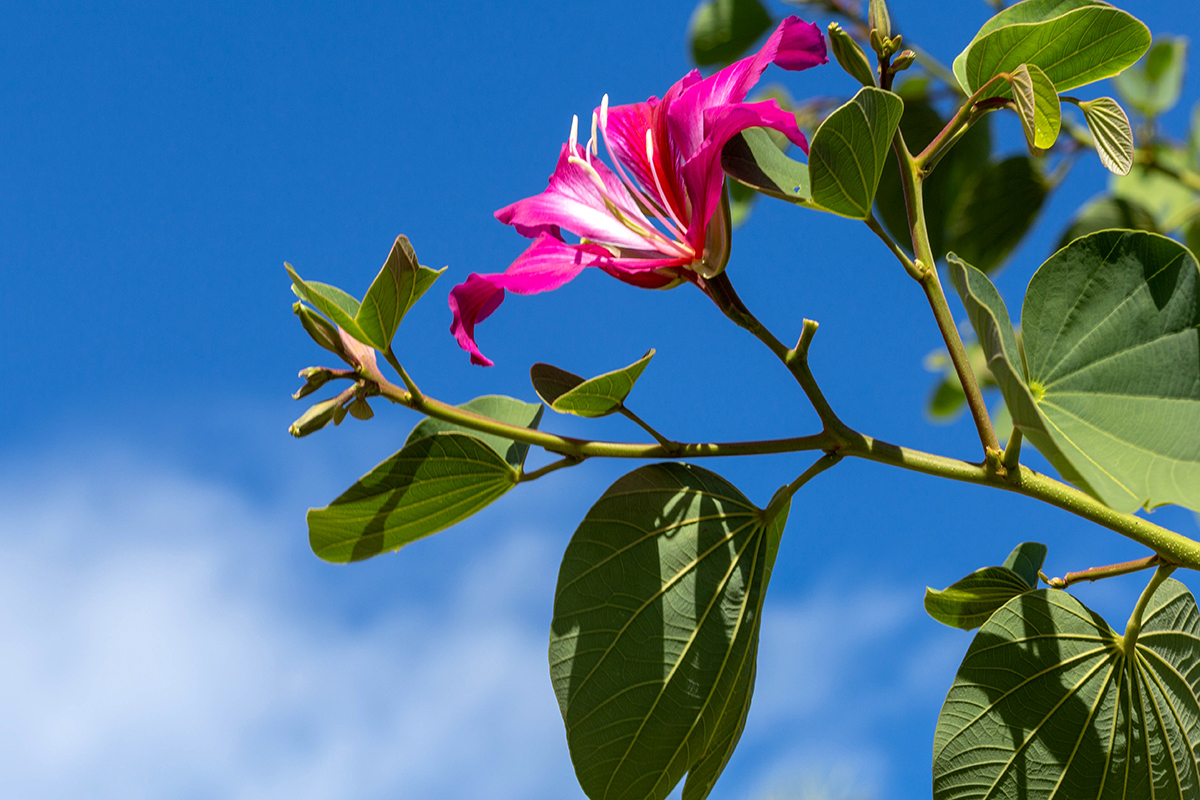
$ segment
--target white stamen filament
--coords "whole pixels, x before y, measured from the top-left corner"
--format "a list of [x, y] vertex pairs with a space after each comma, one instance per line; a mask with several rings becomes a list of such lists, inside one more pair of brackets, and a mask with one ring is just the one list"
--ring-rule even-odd
[[663, 189], [658, 172], [654, 165], [654, 156], [652, 131], [647, 128], [646, 135], [646, 153], [649, 166], [655, 181], [658, 193], [664, 199], [665, 211], [671, 216], [680, 231], [686, 228], [671, 209], [670, 204], [666, 202], [666, 195]]
[[572, 156], [576, 153], [577, 147], [578, 123], [578, 116], [574, 114], [569, 139], [569, 151]]
[[645, 239], [661, 252], [670, 252], [679, 257], [693, 257], [694, 253], [690, 247], [683, 249], [679, 242], [668, 239], [656, 230], [652, 228], [648, 230], [634, 221], [621, 209], [615, 204], [608, 194], [602, 178], [592, 164], [572, 154], [568, 159], [569, 163], [580, 167], [593, 182], [607, 210], [623, 225], [637, 235]]
[[590, 149], [593, 155], [598, 155], [597, 116], [598, 115], [593, 111], [592, 120], [591, 137], [589, 141]]

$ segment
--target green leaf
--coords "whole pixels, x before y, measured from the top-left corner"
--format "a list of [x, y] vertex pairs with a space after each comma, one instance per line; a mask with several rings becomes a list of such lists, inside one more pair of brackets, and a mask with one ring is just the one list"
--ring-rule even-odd
[[772, 26], [774, 20], [758, 0], [707, 0], [697, 6], [691, 19], [689, 34], [693, 58], [696, 64], [703, 66], [731, 64], [750, 48], [758, 38]]
[[904, 109], [904, 103], [896, 94], [873, 87], [863, 87], [850, 101], [833, 112], [817, 130], [810, 145], [809, 160], [813, 201], [828, 211], [856, 219], [865, 219], [870, 213], [883, 168]]
[[557, 584], [549, 653], [552, 679], [566, 726], [568, 746], [581, 787], [591, 799], [622, 797], [663, 800], [687, 772], [683, 800], [705, 799], [739, 740], [751, 699], [763, 599], [787, 515], [786, 507], [765, 527], [762, 513], [728, 482], [713, 473], [688, 464], [666, 463], [642, 467], [616, 481], [589, 511], [566, 548]]
[[[457, 407], [487, 418], [522, 427], [537, 429], [545, 408], [539, 403], [527, 403], [514, 398], [498, 395], [484, 395]], [[515, 469], [521, 469], [530, 445], [512, 440], [499, 435], [483, 433], [432, 417], [428, 417], [417, 424], [406, 439], [405, 446], [422, 438], [446, 431], [465, 432], [486, 444]]]
[[[948, 224], [951, 212], [959, 203], [965, 187], [987, 167], [991, 149], [990, 115], [976, 123], [939, 162], [936, 168], [924, 181], [925, 214], [931, 249], [936, 260], [942, 260], [947, 250]], [[876, 195], [876, 212], [894, 238], [911, 253], [912, 248], [903, 186], [895, 158], [887, 158]], [[944, 127], [946, 122], [932, 106], [927, 98], [905, 99], [905, 110], [900, 125], [906, 143], [914, 153], [923, 150]]]
[[941, 710], [934, 741], [933, 794], [935, 800], [1110, 798], [1195, 797], [1200, 790], [1195, 753], [1200, 752], [1200, 705], [1195, 698], [1200, 689], [1200, 619], [1193, 596], [1178, 581], [1168, 580], [1154, 594], [1132, 653], [1125, 653], [1123, 639], [1099, 616], [1065, 592], [1047, 589], [1016, 596], [984, 623], [968, 651]]
[[360, 340], [384, 352], [388, 350], [394, 335], [406, 313], [445, 270], [433, 270], [419, 264], [407, 237], [400, 235], [396, 240], [383, 266], [368, 290], [355, 316], [355, 321], [366, 339]]
[[1160, 37], [1139, 63], [1117, 76], [1115, 80], [1116, 88], [1127, 102], [1149, 119], [1173, 108], [1179, 100], [1186, 66], [1188, 39], [1184, 37]]
[[749, 128], [731, 139], [722, 150], [721, 163], [723, 170], [732, 178], [745, 185], [770, 196], [803, 205], [809, 204], [811, 198], [809, 169], [806, 164], [794, 160], [783, 154], [767, 132], [761, 128]]
[[374, 468], [328, 506], [309, 510], [307, 517], [311, 548], [318, 557], [337, 564], [356, 561], [397, 549], [413, 541], [445, 529], [481, 510], [515, 485], [518, 473], [488, 445], [472, 436], [454, 432], [444, 432], [407, 443], [404, 448]]
[[[1178, 218], [1195, 200], [1195, 193], [1175, 178], [1159, 170], [1140, 165], [1134, 165], [1128, 175], [1123, 176], [1115, 175], [1110, 178], [1110, 188], [1113, 194], [1139, 203], [1152, 213], [1160, 229], [1165, 232], [1171, 230], [1165, 226], [1171, 221]], [[1160, 148], [1154, 151], [1155, 161], [1171, 170], [1188, 169], [1187, 153], [1183, 149]]]
[[1032, 153], [1039, 156], [1052, 146], [1057, 139], [1061, 125], [1061, 104], [1054, 84], [1038, 66], [1030, 64], [1022, 64], [1013, 71], [1010, 83], [1015, 104], [1022, 123], [1028, 145]]
[[947, 222], [948, 236], [947, 249], [955, 251], [963, 258], [986, 272], [998, 269], [1023, 238], [1037, 217], [1048, 193], [1047, 184], [1036, 163], [1027, 156], [1017, 156], [992, 164], [968, 181]]
[[289, 263], [285, 263], [285, 268], [292, 280], [294, 293], [302, 300], [306, 301], [354, 338], [363, 343], [369, 342], [355, 320], [361, 306], [355, 298], [334, 286], [313, 281], [304, 281]]
[[1007, 558], [1002, 566], [1014, 572], [1032, 589], [1038, 586], [1040, 572], [1043, 566], [1048, 549], [1046, 545], [1038, 542], [1025, 542], [1016, 546]]
[[1159, 232], [1153, 215], [1139, 203], [1125, 198], [1109, 196], [1102, 196], [1083, 207], [1059, 239], [1056, 249], [1060, 249], [1076, 239], [1098, 231], [1116, 228]]
[[925, 610], [935, 620], [950, 627], [970, 630], [980, 627], [1000, 608], [1014, 597], [1033, 589], [1012, 570], [1002, 567], [993, 566], [980, 569], [940, 591], [927, 587], [924, 599]]
[[617, 412], [623, 407], [624, 401], [656, 351], [652, 348], [638, 361], [626, 367], [586, 380], [576, 375], [548, 364], [538, 363], [531, 366], [531, 380], [537, 393], [553, 410], [585, 417], [601, 417]]
[[1113, 6], [1094, 0], [1024, 0], [999, 13], [987, 23], [953, 63], [954, 73], [968, 96], [998, 74], [1014, 72], [1022, 63], [1040, 67], [1060, 92], [1065, 91], [1113, 76], [1135, 63], [1150, 46], [1150, 32], [1142, 22]]
[[950, 272], [989, 358], [989, 363], [1017, 425], [1028, 439], [1066, 478], [1120, 512], [1173, 503], [1200, 510], [1200, 267], [1190, 252], [1176, 241], [1147, 232], [1103, 231], [1076, 240], [1042, 264], [1030, 283], [1021, 314], [1028, 379], [1023, 381], [1017, 359], [1003, 340], [1009, 325], [1003, 303], [983, 274], [955, 259]]
[[1095, 100], [1082, 102], [1080, 106], [1093, 138], [1098, 156], [1105, 167], [1116, 175], [1128, 175], [1134, 163], [1134, 144], [1132, 132], [1128, 118], [1121, 106], [1113, 98], [1103, 97]]

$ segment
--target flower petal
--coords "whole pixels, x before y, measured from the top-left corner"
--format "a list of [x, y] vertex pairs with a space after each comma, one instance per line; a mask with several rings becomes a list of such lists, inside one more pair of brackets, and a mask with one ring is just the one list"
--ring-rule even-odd
[[[605, 187], [603, 195], [584, 166], [570, 161], [569, 145], [563, 144], [557, 166], [546, 190], [540, 194], [519, 201], [497, 211], [495, 217], [503, 223], [513, 225], [522, 235], [533, 236], [548, 233], [558, 238], [557, 229], [564, 228], [583, 238], [612, 244], [620, 247], [645, 249], [648, 245], [646, 239], [619, 221], [605, 205], [604, 195], [632, 222], [648, 231], [652, 228], [634, 202], [618, 177], [597, 158], [590, 161]], [[585, 159], [585, 150], [577, 145], [576, 157]]]

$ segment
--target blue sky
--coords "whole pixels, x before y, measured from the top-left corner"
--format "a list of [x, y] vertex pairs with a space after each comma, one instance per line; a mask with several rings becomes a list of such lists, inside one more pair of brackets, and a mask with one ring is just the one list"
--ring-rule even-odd
[[[575, 113], [585, 118], [606, 91], [617, 104], [660, 94], [689, 67], [683, 38], [692, 3], [681, 2], [408, 4], [77, 4], [8, 2], [0, 14], [0, 265], [9, 299], [0, 326], [9, 384], [0, 405], [0, 647], [0, 786], [9, 797], [429, 798], [578, 797], [544, 660], [558, 557], [586, 508], [631, 464], [589, 463], [519, 490], [467, 523], [391, 555], [347, 568], [323, 564], [309, 553], [303, 517], [399, 446], [416, 415], [396, 409], [294, 442], [285, 429], [303, 408], [291, 400], [296, 370], [325, 359], [295, 323], [283, 263], [361, 295], [398, 232], [409, 235], [423, 263], [450, 270], [405, 321], [397, 352], [427, 392], [457, 403], [488, 392], [534, 399], [526, 370], [536, 360], [593, 375], [659, 350], [630, 400], [636, 412], [679, 440], [767, 438], [815, 431], [816, 419], [785, 371], [696, 291], [640, 292], [596, 272], [548, 296], [509, 299], [478, 331], [494, 369], [473, 368], [448, 334], [447, 290], [472, 271], [501, 271], [526, 243], [491, 217], [493, 210], [542, 189]], [[796, 499], [767, 604], [758, 689], [745, 736], [714, 798], [927, 797], [935, 715], [969, 639], [924, 617], [920, 593], [999, 559], [1025, 538], [1049, 543], [1050, 574], [1144, 555], [1136, 544], [1034, 502], [854, 461], [822, 475]], [[786, 341], [806, 316], [822, 322], [811, 356], [816, 374], [843, 420], [888, 441], [974, 459], [978, 450], [969, 421], [932, 427], [921, 414], [932, 379], [920, 362], [940, 342], [919, 290], [860, 224], [763, 201], [736, 237], [729, 272], [749, 306]], [[1012, 307], [1073, 209], [1106, 185], [1098, 163], [1084, 159], [997, 282]], [[919, 42], [948, 62], [989, 15], [983, 2], [916, 0], [893, 3], [893, 17]], [[760, 504], [808, 463], [806, 456], [707, 462]], [[798, 97], [852, 93], [853, 83], [833, 65], [801, 74], [767, 73]], [[1200, 13], [1188, 3], [1125, 2], [1158, 33], [1197, 31]], [[1078, 595], [1120, 625], [1141, 585], [1136, 578], [1081, 589]], [[627, 423], [553, 417], [543, 427], [598, 438], [640, 439]], [[1188, 534], [1198, 532], [1191, 514], [1164, 508], [1155, 520]], [[1167, 126], [1181, 132], [1197, 94], [1189, 83]], [[1016, 121], [1003, 121], [1003, 140], [1019, 147]]]

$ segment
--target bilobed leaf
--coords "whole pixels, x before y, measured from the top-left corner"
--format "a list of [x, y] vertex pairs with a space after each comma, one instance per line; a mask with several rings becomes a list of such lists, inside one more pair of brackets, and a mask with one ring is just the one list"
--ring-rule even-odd
[[1051, 147], [1057, 139], [1061, 125], [1061, 104], [1054, 84], [1038, 66], [1030, 64], [1021, 64], [1012, 74], [1010, 81], [1014, 101], [1018, 111], [1030, 150], [1037, 156]]
[[935, 800], [984, 800], [988, 798], [1138, 800], [1145, 798], [1191, 798], [1200, 794], [1197, 759], [1200, 749], [1200, 619], [1194, 598], [1181, 583], [1169, 579], [1153, 594], [1135, 645], [1130, 647], [1103, 619], [1065, 592], [1048, 588], [1012, 598], [981, 627], [963, 661], [941, 711], [934, 741], [933, 794]]
[[739, 58], [764, 33], [772, 26], [773, 20], [759, 0], [705, 0], [696, 7], [690, 23], [690, 37], [692, 53], [695, 63], [701, 66], [728, 64]]
[[1002, 11], [986, 23], [969, 45], [953, 62], [954, 73], [968, 95], [1001, 73], [1011, 73], [1023, 63], [1040, 67], [1060, 92], [1065, 91], [1113, 76], [1135, 63], [1150, 46], [1151, 36], [1145, 25], [1127, 13], [1098, 0], [1025, 0]]
[[1095, 100], [1080, 103], [1080, 107], [1083, 112], [1094, 141], [1097, 153], [1103, 165], [1116, 175], [1128, 175], [1134, 163], [1134, 144], [1132, 132], [1128, 118], [1121, 106], [1113, 98], [1102, 97]]
[[1033, 589], [1012, 570], [1002, 567], [992, 566], [978, 570], [940, 591], [927, 587], [924, 599], [925, 610], [934, 619], [947, 626], [969, 630], [980, 627], [996, 611], [1013, 597]]
[[1172, 502], [1200, 510], [1200, 267], [1188, 249], [1170, 239], [1146, 232], [1104, 231], [1077, 239], [1042, 265], [1032, 279], [1023, 306], [1022, 327], [1027, 368], [1023, 376], [1018, 355], [1013, 355], [1005, 331], [1011, 331], [1004, 305], [985, 275], [956, 259], [951, 260], [951, 275], [988, 356], [989, 364], [1019, 430], [1066, 478], [1120, 512]]
[[1188, 41], [1186, 37], [1160, 37], [1153, 45], [1142, 60], [1116, 77], [1115, 84], [1123, 98], [1146, 117], [1152, 118], [1174, 107], [1180, 96], [1186, 65]]
[[807, 165], [789, 158], [780, 150], [767, 132], [761, 128], [750, 128], [735, 136], [722, 149], [721, 164], [724, 171], [737, 181], [770, 196], [800, 204], [808, 204], [811, 200], [809, 169]]
[[354, 338], [361, 342], [367, 343], [367, 339], [355, 320], [361, 306], [355, 298], [338, 288], [330, 285], [313, 281], [304, 281], [290, 264], [285, 263], [285, 267], [292, 280], [294, 293], [302, 300], [306, 301]]
[[833, 112], [817, 130], [810, 145], [809, 162], [813, 201], [824, 209], [840, 215], [864, 220], [870, 213], [883, 168], [904, 109], [904, 102], [894, 93], [872, 87], [863, 87], [850, 101]]
[[1122, 197], [1103, 196], [1084, 206], [1061, 236], [1055, 249], [1060, 249], [1076, 239], [1099, 231], [1117, 228], [1158, 232], [1158, 228], [1152, 214], [1139, 203]]
[[552, 680], [566, 727], [569, 750], [582, 789], [593, 800], [622, 797], [663, 800], [687, 772], [684, 800], [706, 798], [740, 737], [752, 695], [763, 598], [788, 512], [786, 508], [765, 526], [762, 513], [734, 487], [715, 474], [689, 464], [667, 463], [642, 467], [616, 481], [593, 506], [568, 544], [558, 578], [549, 651]]
[[1014, 572], [1032, 589], [1037, 587], [1039, 580], [1039, 574], [1043, 566], [1048, 549], [1046, 545], [1038, 542], [1025, 542], [1016, 546], [1006, 559], [1002, 566]]
[[473, 436], [455, 432], [445, 432], [415, 440], [372, 470], [326, 507], [310, 509], [307, 516], [312, 551], [324, 560], [339, 563], [361, 560], [392, 550], [446, 528], [481, 510], [515, 485], [518, 473], [488, 445]]
[[[522, 427], [537, 429], [545, 408], [539, 403], [527, 403], [514, 398], [498, 395], [485, 395], [462, 404], [457, 408], [491, 419]], [[446, 431], [454, 431], [467, 433], [486, 444], [515, 469], [521, 469], [529, 449], [529, 444], [517, 442], [499, 435], [484, 433], [431, 417], [428, 417], [417, 424], [406, 439], [405, 446], [422, 438]]]
[[405, 314], [441, 274], [446, 269], [434, 270], [419, 264], [407, 237], [400, 235], [396, 240], [383, 266], [368, 290], [355, 316], [355, 321], [366, 339], [366, 343], [382, 351], [387, 351], [394, 335]]
[[957, 252], [959, 256], [986, 272], [991, 272], [1000, 267], [1025, 235], [1037, 217], [1048, 193], [1047, 183], [1034, 160], [1022, 155], [991, 164], [968, 180], [947, 222], [947, 249]]
[[535, 364], [531, 369], [531, 379], [538, 394], [553, 410], [585, 417], [600, 417], [619, 411], [625, 399], [655, 353], [652, 348], [638, 361], [626, 367], [586, 380], [548, 364]]

